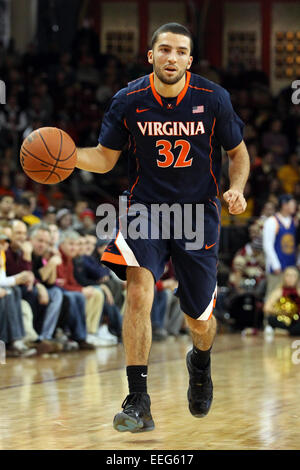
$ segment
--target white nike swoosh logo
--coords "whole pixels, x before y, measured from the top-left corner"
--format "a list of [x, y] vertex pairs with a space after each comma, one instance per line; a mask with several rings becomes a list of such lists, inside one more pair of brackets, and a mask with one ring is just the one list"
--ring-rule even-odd
[[141, 374], [142, 377], [147, 377], [147, 374]]

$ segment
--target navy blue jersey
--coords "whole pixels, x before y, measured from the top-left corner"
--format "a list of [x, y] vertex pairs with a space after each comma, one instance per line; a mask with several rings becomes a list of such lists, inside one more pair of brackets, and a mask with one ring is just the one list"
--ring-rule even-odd
[[184, 89], [176, 98], [163, 98], [155, 91], [153, 73], [129, 83], [127, 87], [119, 91], [113, 98], [109, 108], [104, 117], [99, 138], [101, 145], [116, 150], [122, 150], [129, 141], [129, 190], [132, 198], [140, 202], [192, 203], [203, 202], [219, 194], [219, 188], [221, 169], [221, 145], [226, 151], [235, 148], [243, 139], [243, 123], [232, 108], [229, 93], [220, 86], [198, 75], [186, 71], [186, 81]]

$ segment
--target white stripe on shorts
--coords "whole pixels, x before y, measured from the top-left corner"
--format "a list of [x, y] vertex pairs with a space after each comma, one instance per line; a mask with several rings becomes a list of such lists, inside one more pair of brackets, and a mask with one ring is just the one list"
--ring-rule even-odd
[[140, 266], [136, 259], [136, 258], [133, 252], [125, 240], [120, 230], [115, 241], [115, 244], [118, 248], [125, 260], [128, 266], [134, 266], [138, 267]]
[[214, 298], [216, 297], [217, 291], [217, 283], [214, 291], [210, 302], [208, 306], [205, 310], [197, 319], [198, 320], [204, 321], [208, 320], [211, 314], [213, 307]]

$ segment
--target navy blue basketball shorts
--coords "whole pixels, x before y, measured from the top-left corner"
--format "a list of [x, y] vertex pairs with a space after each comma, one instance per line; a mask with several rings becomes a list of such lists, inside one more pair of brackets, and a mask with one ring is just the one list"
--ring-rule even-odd
[[[143, 267], [148, 269], [153, 275], [155, 282], [160, 279], [164, 271], [165, 265], [171, 258], [178, 283], [178, 287], [175, 294], [179, 298], [182, 311], [193, 319], [202, 320], [208, 320], [212, 315], [216, 300], [217, 292], [217, 272], [221, 206], [218, 198], [213, 198], [200, 205], [193, 204], [187, 205], [178, 204], [174, 213], [170, 210], [168, 219], [166, 210], [163, 215], [154, 204], [138, 204], [134, 201], [130, 201], [126, 214], [119, 217], [114, 237], [107, 246], [100, 260], [118, 275], [119, 279], [126, 280], [126, 272], [127, 266]], [[174, 205], [168, 205], [170, 209]]]

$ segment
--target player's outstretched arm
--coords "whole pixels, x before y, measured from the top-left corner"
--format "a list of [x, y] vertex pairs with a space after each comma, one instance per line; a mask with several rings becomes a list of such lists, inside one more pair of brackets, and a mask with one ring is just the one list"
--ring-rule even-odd
[[241, 214], [246, 210], [247, 204], [243, 194], [246, 183], [249, 175], [250, 167], [250, 159], [244, 140], [238, 146], [231, 150], [227, 151], [229, 158], [229, 169], [230, 189], [223, 194], [224, 199], [227, 203], [229, 212], [234, 215]]
[[77, 168], [91, 172], [100, 173], [106, 173], [112, 170], [115, 165], [120, 157], [121, 151], [119, 150], [113, 150], [103, 146], [100, 143], [97, 147], [85, 148], [77, 148], [77, 162], [76, 166]]

